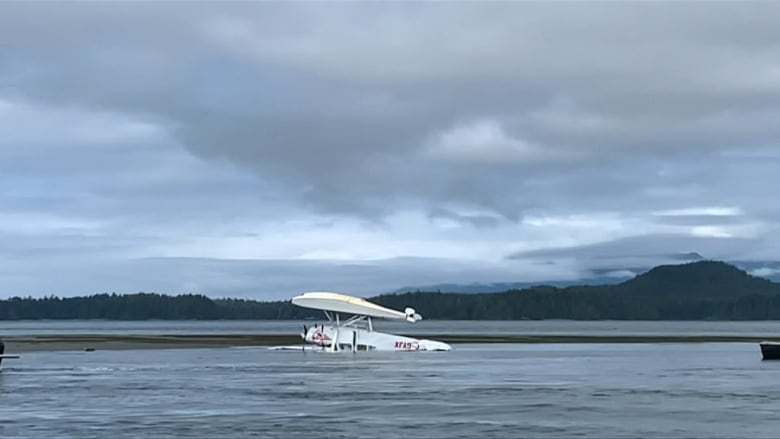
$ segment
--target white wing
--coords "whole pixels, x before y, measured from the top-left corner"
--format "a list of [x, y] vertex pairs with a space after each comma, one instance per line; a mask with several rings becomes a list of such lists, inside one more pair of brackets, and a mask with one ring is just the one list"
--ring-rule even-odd
[[395, 319], [401, 319], [413, 322], [423, 319], [421, 315], [416, 313], [413, 308], [406, 308], [404, 312], [394, 310], [375, 304], [364, 299], [337, 293], [327, 292], [307, 292], [292, 299], [293, 304], [299, 306], [309, 308], [348, 314], [361, 315], [378, 318]]

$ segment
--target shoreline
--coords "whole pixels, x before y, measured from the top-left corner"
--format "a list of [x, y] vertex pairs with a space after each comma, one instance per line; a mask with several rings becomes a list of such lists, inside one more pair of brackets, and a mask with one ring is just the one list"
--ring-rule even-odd
[[[301, 344], [301, 338], [296, 335], [263, 334], [157, 335], [79, 335], [48, 335], [14, 336], [3, 337], [8, 354], [42, 351], [166, 349], [182, 348], [247, 347], [251, 346], [266, 347], [281, 345]], [[528, 344], [557, 343], [694, 343], [758, 343], [762, 341], [780, 341], [780, 337], [775, 336], [759, 337], [754, 336], [684, 335], [523, 335], [461, 334], [457, 335], [435, 334], [419, 335], [407, 334], [411, 337], [437, 340], [452, 344], [476, 343], [485, 344], [507, 343]]]

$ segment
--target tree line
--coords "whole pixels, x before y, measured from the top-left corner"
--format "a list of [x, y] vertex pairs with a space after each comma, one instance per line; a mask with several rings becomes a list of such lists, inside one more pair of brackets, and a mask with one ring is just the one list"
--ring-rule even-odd
[[[723, 262], [705, 261], [688, 264], [657, 267], [626, 282], [614, 285], [558, 287], [544, 286], [494, 293], [473, 294], [417, 291], [376, 296], [368, 300], [397, 309], [412, 306], [428, 319], [479, 320], [561, 319], [594, 320], [780, 320], [780, 284], [752, 276]], [[62, 298], [54, 296], [40, 298], [14, 297], [0, 301], [0, 320], [41, 319], [181, 320], [185, 319], [208, 320], [231, 319], [266, 320], [320, 318], [322, 312], [294, 306], [288, 301], [267, 302], [243, 299], [212, 299], [204, 295], [190, 294], [173, 296], [154, 293], [114, 294]]]

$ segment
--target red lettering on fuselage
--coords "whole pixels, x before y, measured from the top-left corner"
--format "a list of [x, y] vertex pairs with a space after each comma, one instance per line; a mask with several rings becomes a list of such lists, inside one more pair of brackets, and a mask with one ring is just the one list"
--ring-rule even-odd
[[411, 341], [413, 342], [405, 341], [396, 341], [394, 346], [396, 350], [419, 350], [419, 345], [417, 341]]

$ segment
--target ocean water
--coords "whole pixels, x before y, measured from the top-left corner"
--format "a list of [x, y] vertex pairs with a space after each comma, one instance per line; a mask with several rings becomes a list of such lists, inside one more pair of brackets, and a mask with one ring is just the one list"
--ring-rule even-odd
[[757, 345], [736, 343], [607, 344], [457, 345], [453, 352], [379, 353], [336, 354], [272, 351], [262, 348], [189, 349], [27, 353], [19, 360], [5, 363], [0, 378], [0, 438], [16, 438], [258, 437], [263, 438], [668, 438], [777, 438], [780, 431], [780, 362], [762, 361]]
[[[449, 321], [423, 320], [412, 325], [405, 322], [374, 320], [374, 329], [397, 333], [432, 334], [484, 334], [497, 335], [516, 334], [539, 335], [702, 335], [768, 336], [780, 336], [780, 321], [581, 321], [559, 320], [527, 321]], [[311, 324], [322, 321], [171, 321], [148, 321], [51, 320], [47, 321], [0, 321], [0, 336], [77, 334], [132, 335], [182, 334], [299, 334], [303, 323]]]

